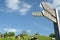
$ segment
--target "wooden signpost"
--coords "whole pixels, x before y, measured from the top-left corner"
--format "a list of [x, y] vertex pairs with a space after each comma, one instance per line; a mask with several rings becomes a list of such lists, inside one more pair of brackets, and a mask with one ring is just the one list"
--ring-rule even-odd
[[56, 40], [60, 40], [60, 31], [59, 22], [59, 18], [58, 14], [57, 9], [52, 9], [52, 8], [48, 6], [46, 2], [42, 2], [41, 4], [44, 10], [41, 12], [33, 12], [32, 15], [35, 16], [42, 16], [52, 21], [54, 25], [54, 29], [56, 38]]

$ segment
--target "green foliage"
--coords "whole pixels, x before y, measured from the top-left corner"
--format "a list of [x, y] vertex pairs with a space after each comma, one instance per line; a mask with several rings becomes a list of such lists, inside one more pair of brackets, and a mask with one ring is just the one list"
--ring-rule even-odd
[[[18, 39], [19, 38], [13, 38], [15, 37], [11, 38], [0, 38], [0, 40], [23, 40], [22, 38]], [[38, 40], [50, 40], [50, 38], [45, 36], [38, 36], [38, 38], [37, 36]], [[31, 36], [24, 36], [24, 40], [32, 39], [31, 38], [33, 37]]]
[[52, 33], [48, 36], [50, 37], [54, 37], [55, 39], [55, 35], [56, 34]]
[[20, 34], [20, 37], [23, 37], [23, 34]]
[[8, 35], [10, 36], [14, 36], [16, 34], [13, 32], [9, 32]]
[[6, 32], [3, 34], [7, 37], [8, 37], [8, 33]]
[[34, 34], [37, 35], [39, 35], [39, 33]]
[[[20, 39], [15, 37], [15, 36], [14, 32], [8, 32], [10, 33], [5, 32], [4, 35], [8, 37], [2, 38], [0, 38], [0, 40], [27, 40], [33, 38], [31, 37], [35, 37], [39, 40], [50, 40], [51, 34], [50, 37], [44, 36], [39, 35], [39, 33], [35, 33], [35, 34], [29, 36], [26, 32], [27, 31], [24, 31], [20, 34], [19, 34], [21, 38]], [[13, 37], [10, 37], [11, 36]]]
[[27, 31], [23, 30], [21, 33], [24, 35], [22, 36], [28, 36], [28, 35]]

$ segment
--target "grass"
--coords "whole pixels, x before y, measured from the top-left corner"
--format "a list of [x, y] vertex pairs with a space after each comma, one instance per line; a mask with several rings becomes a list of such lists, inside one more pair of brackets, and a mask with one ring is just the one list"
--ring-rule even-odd
[[[50, 37], [44, 36], [35, 36], [39, 39], [37, 40], [50, 40]], [[0, 40], [23, 40], [22, 38], [20, 39], [16, 38], [18, 39], [14, 38], [0, 38]], [[27, 39], [29, 38], [30, 40], [32, 36], [24, 36], [24, 40], [29, 40]]]

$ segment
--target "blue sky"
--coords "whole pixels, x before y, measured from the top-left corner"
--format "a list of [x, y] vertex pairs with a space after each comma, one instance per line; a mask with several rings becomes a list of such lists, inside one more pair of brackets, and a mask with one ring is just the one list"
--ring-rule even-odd
[[[5, 33], [5, 32], [15, 32], [15, 34], [18, 34], [21, 33], [21, 31], [26, 30], [29, 34], [35, 34], [35, 33], [39, 33], [39, 34], [48, 36], [49, 34], [54, 33], [54, 27], [53, 27], [53, 23], [49, 20], [43, 17], [34, 17], [32, 16], [32, 12], [35, 12], [36, 11], [38, 12], [42, 11], [43, 9], [40, 7], [40, 3], [44, 1], [46, 2], [53, 5], [54, 6], [54, 8], [57, 8], [58, 9], [58, 11], [60, 10], [60, 3], [59, 3], [59, 0], [58, 1], [54, 0], [52, 1], [52, 0], [0, 0], [0, 32]], [[59, 16], [60, 16], [60, 13], [59, 13]], [[55, 5], [54, 3], [56, 3]], [[54, 5], [53, 4], [54, 4]]]

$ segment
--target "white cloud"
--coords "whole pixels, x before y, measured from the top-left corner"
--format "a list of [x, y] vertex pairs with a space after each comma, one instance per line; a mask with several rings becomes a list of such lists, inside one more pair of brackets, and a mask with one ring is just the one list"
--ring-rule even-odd
[[[12, 28], [4, 28], [4, 32], [22, 32], [24, 30]], [[26, 30], [27, 33], [29, 33], [33, 30]]]
[[7, 32], [16, 32], [17, 30], [13, 28], [4, 28], [4, 31]]
[[53, 0], [53, 2], [49, 4], [53, 5], [52, 6], [52, 7], [57, 9], [60, 10], [60, 0]]
[[16, 10], [20, 7], [18, 7], [19, 0], [6, 0], [6, 6], [11, 10]]
[[17, 0], [6, 0], [6, 6], [9, 10], [10, 12], [15, 11], [21, 12], [20, 13], [21, 15], [25, 15], [30, 9], [31, 7], [32, 6], [28, 4], [23, 1]]
[[29, 33], [33, 30], [27, 30], [27, 33]]
[[52, 4], [57, 5], [55, 6], [59, 6], [60, 4], [60, 0], [53, 0]]
[[60, 10], [60, 0], [53, 0], [52, 4], [51, 2], [52, 7], [56, 8], [56, 9]]
[[25, 15], [27, 11], [27, 9], [20, 9], [19, 12], [21, 12], [21, 15]]
[[21, 15], [25, 15], [29, 10], [31, 7], [31, 6], [24, 2], [21, 2], [22, 7], [21, 5], [19, 11], [20, 13], [21, 11]]

